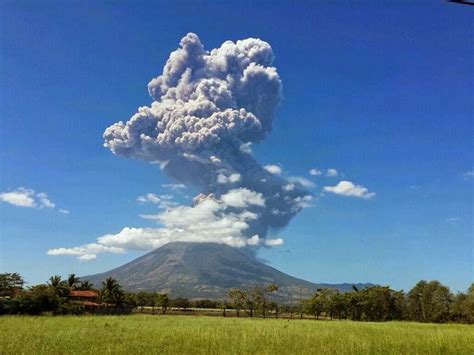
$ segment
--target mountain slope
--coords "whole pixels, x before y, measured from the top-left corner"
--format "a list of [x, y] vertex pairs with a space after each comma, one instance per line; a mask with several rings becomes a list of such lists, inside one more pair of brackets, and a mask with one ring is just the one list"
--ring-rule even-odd
[[[286, 300], [299, 297], [300, 291], [302, 296], [306, 296], [319, 287], [332, 287], [344, 291], [351, 288], [351, 284], [334, 285], [322, 284], [316, 284], [287, 275], [265, 264], [237, 248], [215, 243], [201, 243], [173, 242], [163, 246], [124, 265], [106, 272], [80, 278], [89, 281], [98, 286], [108, 277], [114, 277], [128, 291], [136, 291], [143, 290], [169, 293], [171, 297], [206, 298], [216, 299], [224, 298], [229, 288], [275, 283], [279, 286], [279, 290], [275, 297]], [[363, 287], [366, 285], [357, 285]]]

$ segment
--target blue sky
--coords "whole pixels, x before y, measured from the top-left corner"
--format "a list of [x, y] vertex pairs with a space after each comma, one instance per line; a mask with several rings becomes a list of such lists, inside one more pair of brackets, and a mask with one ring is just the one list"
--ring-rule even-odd
[[[119, 120], [128, 120], [138, 107], [151, 104], [146, 83], [161, 73], [170, 52], [176, 49], [181, 38], [189, 32], [198, 34], [206, 49], [217, 48], [224, 41], [256, 37], [270, 43], [276, 58], [274, 62], [283, 83], [283, 96], [271, 133], [263, 142], [252, 146], [254, 156], [263, 164], [278, 164], [286, 175], [305, 177], [314, 182], [312, 207], [301, 210], [277, 236], [284, 239], [284, 246], [260, 249], [259, 255], [279, 270], [316, 282], [374, 282], [408, 290], [420, 279], [437, 279], [456, 290], [464, 290], [474, 279], [473, 244], [473, 79], [472, 8], [445, 2], [430, 1], [382, 3], [378, 1], [319, 3], [255, 2], [72, 2], [68, 4], [53, 1], [42, 3], [21, 1], [1, 3], [1, 22], [0, 193], [9, 193], [21, 187], [34, 190], [35, 207], [19, 207], [5, 201], [0, 202], [0, 272], [20, 272], [29, 283], [43, 282], [53, 274], [88, 274], [105, 271], [144, 253], [136, 250], [120, 254], [100, 254], [96, 260], [85, 262], [70, 256], [47, 256], [47, 249], [88, 244], [103, 235], [117, 233], [125, 227], [153, 227], [155, 223], [138, 215], [156, 213], [156, 205], [136, 202], [145, 193], [173, 194], [178, 203], [189, 204], [197, 189], [171, 190], [161, 185], [175, 183], [163, 175], [157, 165], [114, 155], [103, 146], [103, 130]], [[360, 198], [323, 191], [346, 179], [377, 194], [371, 198]], [[40, 192], [45, 192], [55, 208], [45, 205]], [[322, 175], [311, 176], [309, 169], [321, 169]], [[326, 176], [329, 168], [338, 170], [337, 176]]]

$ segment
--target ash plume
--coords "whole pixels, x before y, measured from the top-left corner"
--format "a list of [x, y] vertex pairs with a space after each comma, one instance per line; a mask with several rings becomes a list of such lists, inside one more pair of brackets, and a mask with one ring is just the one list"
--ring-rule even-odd
[[[173, 240], [215, 241], [235, 246], [275, 245], [281, 243], [281, 239], [266, 239], [270, 230], [284, 227], [298, 211], [307, 206], [311, 196], [306, 186], [297, 179], [290, 181], [281, 176], [281, 169], [264, 167], [254, 158], [250, 148], [251, 144], [262, 142], [271, 131], [276, 109], [281, 99], [282, 84], [276, 69], [272, 64], [274, 57], [271, 45], [259, 39], [251, 38], [234, 42], [226, 41], [218, 48], [207, 51], [196, 34], [190, 33], [181, 39], [179, 48], [170, 54], [161, 74], [149, 82], [148, 91], [153, 101], [150, 106], [139, 107], [137, 112], [126, 122], [120, 121], [107, 128], [103, 135], [105, 141], [104, 145], [116, 155], [159, 164], [164, 173], [177, 183], [197, 188], [201, 192], [194, 200], [194, 206], [181, 206], [173, 207], [158, 215], [142, 216], [159, 222], [165, 227], [148, 229], [124, 229], [119, 233], [98, 238], [98, 244], [113, 247], [152, 248]], [[184, 215], [193, 216], [186, 225]], [[220, 229], [221, 224], [227, 227]]]
[[301, 201], [309, 193], [297, 183], [291, 191], [287, 188], [288, 181], [264, 169], [242, 146], [248, 143], [259, 143], [270, 133], [276, 109], [280, 101], [282, 84], [276, 69], [272, 64], [274, 57], [271, 46], [262, 40], [251, 38], [235, 42], [227, 41], [218, 48], [206, 52], [197, 34], [189, 33], [180, 41], [180, 48], [171, 53], [161, 75], [151, 80], [147, 87], [153, 101], [150, 107], [142, 107], [126, 122], [118, 122], [107, 128], [104, 134], [105, 146], [115, 154], [126, 157], [162, 163], [164, 172], [179, 182], [197, 187], [205, 194], [212, 194], [218, 198], [232, 189], [242, 187], [263, 195], [266, 205], [253, 208], [259, 217], [247, 232], [251, 235], [257, 234], [263, 239], [270, 227], [284, 227], [301, 208]]

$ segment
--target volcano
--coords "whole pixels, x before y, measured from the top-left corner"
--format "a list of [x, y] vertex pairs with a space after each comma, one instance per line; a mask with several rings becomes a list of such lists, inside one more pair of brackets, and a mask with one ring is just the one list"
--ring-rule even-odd
[[[240, 249], [231, 247], [223, 244], [211, 243], [171, 242], [128, 263], [106, 272], [94, 275], [81, 277], [82, 280], [87, 280], [99, 287], [102, 281], [109, 277], [115, 278], [126, 291], [135, 292], [140, 290], [167, 293], [172, 297], [224, 299], [229, 289], [258, 285], [275, 284], [280, 287], [274, 298], [284, 301], [288, 301], [309, 295], [318, 288], [327, 287], [337, 289], [343, 292], [352, 289], [352, 284], [317, 284], [288, 275], [264, 263]], [[371, 284], [356, 284], [359, 289]]]

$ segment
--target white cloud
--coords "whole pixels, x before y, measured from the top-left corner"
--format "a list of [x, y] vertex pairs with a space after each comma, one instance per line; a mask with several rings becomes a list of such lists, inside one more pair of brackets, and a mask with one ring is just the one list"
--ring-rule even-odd
[[95, 243], [91, 243], [79, 247], [65, 248], [57, 248], [48, 250], [46, 254], [56, 256], [62, 255], [66, 255], [77, 256], [81, 260], [85, 261], [95, 259], [96, 255], [100, 253], [125, 253], [125, 249], [113, 246], [108, 246], [101, 244]]
[[232, 207], [245, 208], [250, 205], [261, 206], [265, 206], [265, 200], [262, 194], [249, 190], [245, 188], [241, 188], [237, 189], [234, 189], [221, 196], [222, 201], [227, 205]]
[[159, 208], [164, 209], [179, 205], [176, 201], [172, 201], [173, 197], [173, 196], [168, 194], [162, 195], [157, 195], [153, 193], [148, 193], [139, 197], [138, 196], [137, 201], [141, 203], [152, 203], [158, 205]]
[[26, 207], [33, 208], [37, 206], [37, 205], [34, 199], [34, 191], [30, 189], [21, 188], [21, 187], [16, 190], [11, 192], [4, 192], [0, 194], [0, 200], [7, 203], [20, 207]]
[[288, 184], [283, 186], [283, 190], [286, 191], [293, 191], [295, 187], [295, 185], [291, 183]]
[[265, 240], [264, 244], [270, 247], [283, 245], [284, 241], [282, 240], [284, 239], [278, 238], [274, 239], [269, 239]]
[[0, 193], [0, 201], [2, 201], [18, 207], [35, 208], [54, 208], [55, 204], [48, 198], [47, 194], [43, 192], [37, 193], [32, 189], [20, 187], [13, 191]]
[[182, 184], [162, 184], [162, 187], [172, 189], [170, 190], [175, 190], [186, 189], [187, 187], [186, 185]]
[[38, 199], [39, 203], [40, 206], [43, 207], [50, 208], [54, 208], [55, 206], [55, 204], [48, 199], [47, 194], [42, 192], [43, 193], [39, 193], [36, 195]]
[[94, 259], [99, 253], [123, 253], [126, 249], [141, 250], [151, 250], [173, 241], [206, 242], [212, 242], [229, 245], [235, 247], [241, 247], [259, 245], [263, 243], [268, 246], [280, 245], [283, 241], [278, 239], [263, 242], [257, 234], [247, 238], [250, 223], [260, 218], [258, 214], [244, 208], [251, 207], [264, 207], [265, 201], [262, 195], [247, 189], [241, 188], [228, 191], [218, 199], [211, 195], [200, 195], [194, 199], [195, 206], [176, 206], [155, 215], [142, 215], [142, 217], [158, 222], [161, 226], [157, 228], [136, 228], [126, 227], [116, 234], [109, 234], [98, 237], [96, 242], [78, 247], [50, 249], [47, 255], [72, 255], [83, 261]]
[[374, 192], [369, 192], [368, 189], [360, 185], [356, 185], [349, 181], [341, 181], [335, 186], [328, 186], [324, 187], [324, 191], [334, 193], [339, 195], [356, 197], [360, 198], [369, 199], [376, 195]]
[[269, 164], [271, 165], [265, 165], [264, 168], [266, 170], [270, 173], [276, 175], [281, 175], [282, 171], [281, 167], [277, 165], [273, 165]]
[[239, 182], [241, 178], [241, 175], [238, 173], [234, 173], [227, 176], [222, 173], [219, 173], [217, 177], [217, 182], [221, 184], [234, 183]]
[[60, 209], [57, 211], [63, 214], [68, 214], [71, 212], [69, 210], [65, 209]]
[[253, 246], [259, 245], [260, 241], [260, 239], [258, 235], [255, 235], [253, 236], [247, 240], [247, 244]]
[[329, 177], [335, 177], [339, 175], [338, 171], [336, 169], [330, 168], [328, 170], [327, 168], [326, 175]]
[[294, 176], [287, 179], [291, 182], [295, 184], [298, 184], [305, 188], [314, 188], [315, 186], [314, 182], [303, 177], [295, 176]]
[[309, 174], [313, 176], [317, 176], [322, 175], [322, 171], [318, 169], [314, 168], [309, 170]]

